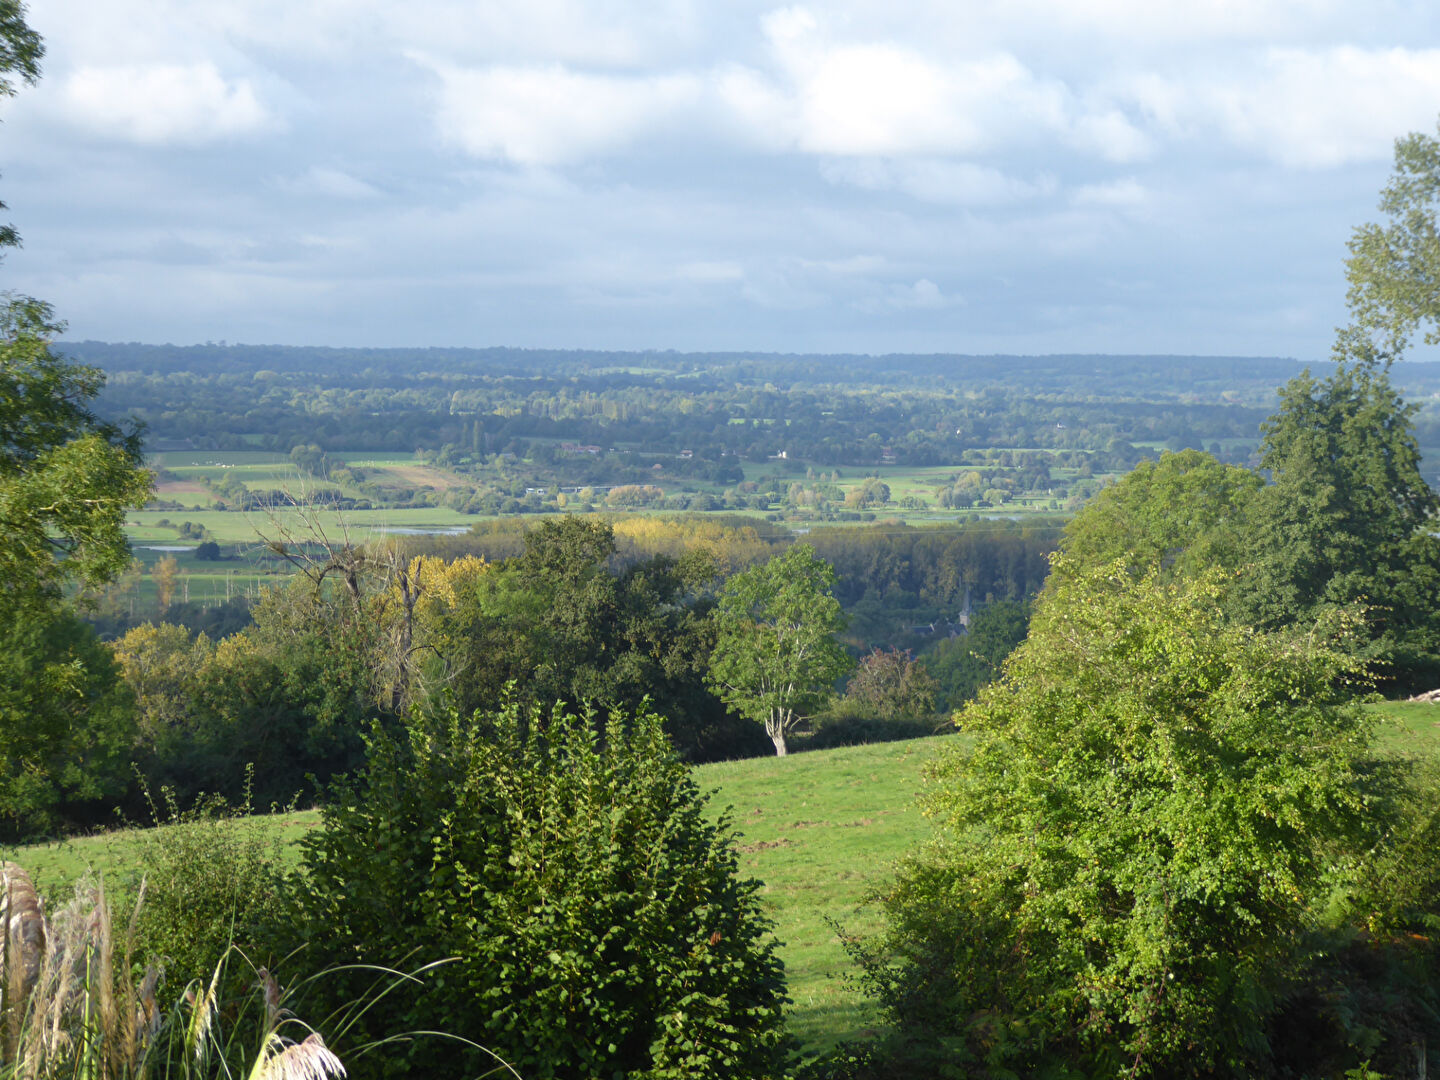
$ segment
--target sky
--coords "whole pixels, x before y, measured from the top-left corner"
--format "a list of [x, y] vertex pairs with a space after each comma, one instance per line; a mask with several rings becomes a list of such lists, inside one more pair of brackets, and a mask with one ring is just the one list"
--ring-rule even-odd
[[1372, 219], [1400, 134], [1435, 130], [1440, 111], [1440, 5], [1428, 0], [841, 0], [786, 6], [745, 0], [154, 0], [30, 0], [29, 19], [48, 45], [42, 81], [0, 105], [0, 194], [25, 242], [0, 265], [4, 287], [50, 300], [76, 340], [858, 352], [1230, 354], [1323, 359], [1345, 312], [1344, 256], [1352, 228]]

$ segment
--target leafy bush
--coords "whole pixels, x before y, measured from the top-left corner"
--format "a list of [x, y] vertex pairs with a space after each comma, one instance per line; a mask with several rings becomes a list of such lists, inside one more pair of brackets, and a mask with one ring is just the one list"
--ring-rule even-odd
[[165, 812], [154, 811], [157, 828], [147, 831], [139, 844], [135, 877], [144, 881], [144, 899], [134, 914], [139, 958], [160, 965], [168, 974], [172, 994], [182, 988], [186, 980], [207, 977], [235, 946], [257, 964], [274, 964], [273, 943], [288, 937], [283, 928], [289, 915], [283, 894], [282, 856], [278, 833], [250, 815], [248, 803], [233, 808], [218, 797], [203, 798], [191, 809], [182, 811], [168, 791]]
[[973, 736], [950, 749], [933, 769], [928, 809], [941, 827], [933, 843], [905, 867], [885, 902], [891, 928], [882, 943], [860, 951], [868, 973], [904, 1034], [946, 1047], [951, 1067], [1032, 1075], [1075, 1068], [1085, 1075], [1258, 1075], [1270, 1065], [1266, 1028], [1296, 971], [1298, 941], [1355, 852], [1377, 840], [1364, 715], [1346, 702], [1360, 671], [1323, 629], [1288, 637], [1258, 634], [1228, 622], [1220, 608], [1221, 583], [1208, 578], [1172, 586], [1119, 565], [1068, 577], [1038, 607], [1028, 640], [958, 723]]
[[[596, 718], [558, 709], [550, 716], [511, 703], [496, 713], [414, 725], [405, 739], [372, 733], [368, 769], [360, 781], [337, 788], [322, 829], [307, 839], [298, 918], [332, 962], [396, 963], [419, 948], [458, 958], [431, 986], [396, 1006], [403, 1027], [445, 1030], [491, 1048], [529, 1080], [623, 1076], [635, 1078], [763, 1077], [779, 1074], [784, 1061], [782, 969], [753, 882], [741, 881], [726, 826], [705, 821], [702, 796], [668, 744], [659, 716], [613, 714], [598, 732]], [[462, 1073], [450, 1048], [442, 1061], [431, 1044], [396, 1047], [391, 1065], [421, 1075]], [[483, 1072], [489, 1061], [478, 1057], [466, 1065]]]

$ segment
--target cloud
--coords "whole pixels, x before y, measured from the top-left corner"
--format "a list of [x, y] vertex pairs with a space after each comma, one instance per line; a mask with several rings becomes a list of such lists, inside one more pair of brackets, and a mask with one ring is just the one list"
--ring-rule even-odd
[[686, 74], [633, 77], [579, 73], [558, 65], [469, 69], [432, 61], [427, 63], [441, 81], [437, 124], [445, 138], [474, 156], [532, 166], [562, 164], [618, 150], [670, 124], [699, 101], [700, 83]]
[[1202, 139], [1215, 133], [1243, 150], [1293, 168], [1324, 168], [1388, 158], [1397, 133], [1432, 127], [1440, 94], [1440, 49], [1363, 49], [1352, 45], [1318, 49], [1272, 48], [1228, 75], [1135, 77], [1128, 90], [1132, 101], [1172, 134]]
[[[834, 41], [807, 8], [789, 8], [770, 13], [761, 22], [782, 81], [769, 95], [753, 94], [756, 101], [772, 103], [789, 98], [788, 106], [774, 111], [792, 124], [795, 147], [810, 153], [855, 156], [974, 153], [1011, 141], [1012, 134], [1063, 126], [1066, 92], [1060, 83], [1035, 77], [1018, 59], [1005, 53], [951, 60], [941, 64], [898, 41], [852, 42]], [[744, 112], [751, 103], [738, 99], [732, 103]]]
[[890, 307], [899, 310], [936, 310], [951, 306], [956, 302], [954, 298], [946, 297], [935, 283], [925, 278], [920, 278], [911, 285], [893, 285], [885, 303]]
[[188, 65], [159, 64], [144, 66], [81, 67], [65, 79], [60, 97], [61, 109], [72, 123], [107, 137], [148, 145], [206, 143], [257, 132], [274, 124], [248, 79], [227, 80], [213, 63], [204, 62]]

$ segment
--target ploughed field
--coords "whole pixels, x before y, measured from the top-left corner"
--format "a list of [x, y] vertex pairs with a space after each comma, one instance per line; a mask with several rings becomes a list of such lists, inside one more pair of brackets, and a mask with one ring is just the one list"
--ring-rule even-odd
[[[790, 1027], [806, 1052], [820, 1051], [840, 1040], [861, 1037], [880, 1022], [879, 1014], [851, 980], [852, 969], [831, 922], [848, 932], [869, 933], [879, 928], [880, 920], [865, 898], [885, 884], [893, 863], [926, 837], [929, 828], [915, 801], [923, 785], [923, 766], [953, 740], [935, 738], [705, 765], [694, 770], [701, 788], [711, 794], [711, 815], [729, 812], [744, 874], [759, 880], [786, 967], [791, 1005]], [[59, 897], [87, 868], [104, 875], [109, 888], [132, 888], [134, 831], [119, 830], [96, 836], [0, 852], [30, 869], [43, 896]], [[1372, 707], [1380, 722], [1381, 746], [1401, 753], [1440, 754], [1440, 705], [1386, 702]], [[319, 823], [316, 811], [283, 813], [261, 819], [289, 845]]]

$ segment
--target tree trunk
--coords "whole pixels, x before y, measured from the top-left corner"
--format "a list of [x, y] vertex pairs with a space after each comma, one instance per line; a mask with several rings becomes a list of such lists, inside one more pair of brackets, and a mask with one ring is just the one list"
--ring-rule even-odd
[[775, 748], [777, 757], [787, 756], [787, 749], [785, 735], [787, 717], [782, 713], [778, 716], [774, 714], [780, 710], [774, 710], [766, 721], [765, 725], [767, 734], [771, 738]]

